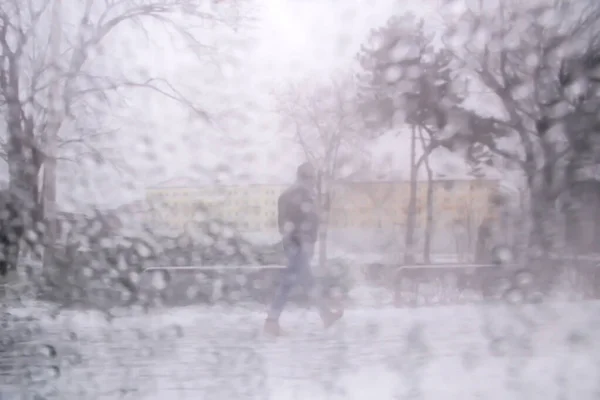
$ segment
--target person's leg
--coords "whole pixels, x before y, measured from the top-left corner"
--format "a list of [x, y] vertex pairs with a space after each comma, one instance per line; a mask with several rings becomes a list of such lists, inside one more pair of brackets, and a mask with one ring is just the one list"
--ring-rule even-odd
[[306, 244], [302, 246], [301, 252], [302, 254], [297, 265], [297, 280], [309, 298], [311, 305], [315, 306], [320, 312], [323, 308], [323, 298], [317, 286], [311, 267], [311, 262], [314, 251], [314, 245]]
[[311, 267], [311, 262], [314, 251], [314, 245], [305, 245], [302, 250], [304, 257], [300, 260], [304, 261], [298, 265], [298, 280], [309, 296], [312, 305], [317, 309], [322, 320], [326, 328], [330, 326], [341, 318], [343, 314], [343, 311], [332, 312], [327, 304], [322, 289], [316, 283]]
[[293, 244], [284, 243], [284, 250], [287, 261], [287, 266], [282, 272], [279, 283], [268, 313], [267, 320], [270, 321], [278, 321], [281, 314], [287, 302], [290, 292], [298, 277], [298, 272], [304, 262], [302, 253], [299, 248], [299, 247]]

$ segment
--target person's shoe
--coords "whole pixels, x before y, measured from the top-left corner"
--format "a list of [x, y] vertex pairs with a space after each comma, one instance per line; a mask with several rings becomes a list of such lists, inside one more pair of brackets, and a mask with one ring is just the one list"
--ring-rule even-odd
[[285, 333], [281, 328], [278, 320], [270, 319], [266, 319], [265, 322], [263, 331], [266, 335], [277, 337], [281, 336], [285, 336]]
[[321, 311], [320, 314], [322, 320], [324, 325], [324, 328], [327, 329], [341, 319], [344, 313], [343, 309], [339, 309], [341, 310], [333, 311], [329, 310]]

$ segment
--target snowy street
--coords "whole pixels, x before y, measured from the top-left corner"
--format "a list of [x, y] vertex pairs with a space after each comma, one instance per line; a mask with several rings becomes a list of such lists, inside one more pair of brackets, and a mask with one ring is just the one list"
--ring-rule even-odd
[[62, 376], [56, 381], [56, 393], [62, 399], [195, 399], [204, 398], [227, 399], [383, 399], [406, 398], [439, 399], [546, 399], [561, 395], [569, 399], [593, 399], [600, 388], [599, 303], [589, 303], [518, 306], [467, 306], [412, 309], [349, 309], [343, 322], [330, 331], [322, 332], [316, 314], [306, 310], [289, 310], [281, 319], [291, 336], [276, 341], [259, 336], [263, 315], [259, 310], [211, 309], [196, 307], [152, 313], [146, 316], [122, 316], [109, 323], [99, 314], [68, 311], [42, 324], [49, 340], [43, 342], [57, 347]]

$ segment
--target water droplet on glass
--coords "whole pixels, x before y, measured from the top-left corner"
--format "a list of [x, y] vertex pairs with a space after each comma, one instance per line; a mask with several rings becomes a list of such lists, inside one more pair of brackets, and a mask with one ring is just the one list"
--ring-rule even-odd
[[248, 283], [248, 277], [245, 275], [241, 274], [237, 274], [235, 279], [237, 284], [238, 284], [243, 287], [244, 286]]
[[39, 350], [39, 352], [42, 356], [50, 358], [54, 358], [57, 356], [57, 352], [55, 347], [51, 345], [42, 345]]
[[534, 279], [534, 275], [529, 271], [527, 271], [523, 270], [516, 273], [515, 279], [516, 283], [519, 287], [523, 287], [531, 285]]
[[266, 277], [260, 277], [258, 278], [253, 280], [252, 283], [252, 288], [258, 290], [264, 289], [265, 288], [270, 286], [266, 280]]
[[129, 280], [134, 284], [139, 284], [141, 280], [141, 276], [140, 273], [134, 271], [129, 273]]
[[62, 355], [61, 354], [60, 360], [63, 366], [64, 365], [71, 366], [75, 366], [79, 365], [83, 362], [83, 358], [81, 354], [77, 353], [72, 353], [74, 354]]
[[528, 302], [535, 304], [539, 304], [543, 302], [544, 298], [544, 294], [538, 291], [537, 291], [529, 294], [527, 297]]
[[522, 291], [518, 288], [512, 288], [505, 292], [505, 293], [504, 297], [506, 301], [512, 304], [518, 304], [523, 303], [524, 299], [524, 295]]
[[201, 283], [207, 282], [208, 278], [207, 274], [200, 272], [198, 273], [196, 273], [194, 277], [196, 282]]
[[195, 286], [191, 286], [186, 289], [186, 297], [191, 300], [196, 298], [197, 297], [199, 292], [200, 292], [199, 288]]
[[123, 286], [122, 285], [119, 291], [119, 294], [121, 301], [125, 302], [130, 301], [133, 297], [133, 295], [131, 291], [127, 288]]
[[228, 300], [234, 302], [236, 302], [242, 299], [243, 295], [241, 291], [239, 290], [232, 290], [228, 295], [227, 301]]
[[154, 271], [152, 274], [152, 285], [155, 289], [159, 290], [163, 290], [167, 288], [168, 284], [170, 281], [170, 276], [167, 271]]
[[504, 356], [508, 353], [509, 345], [508, 347], [508, 342], [503, 338], [495, 338], [490, 342], [489, 347], [490, 353], [495, 356]]
[[510, 280], [507, 278], [499, 278], [497, 282], [497, 288], [503, 293], [510, 289], [512, 285]]
[[149, 358], [154, 356], [154, 350], [152, 347], [148, 346], [143, 346], [139, 351], [139, 356], [146, 358]]
[[493, 249], [493, 257], [495, 262], [504, 265], [509, 264], [513, 262], [513, 253], [511, 249], [505, 246], [499, 246]]
[[167, 339], [182, 338], [183, 336], [183, 329], [181, 326], [177, 325], [173, 325], [163, 330], [160, 335], [161, 339]]
[[60, 368], [57, 366], [50, 366], [48, 370], [48, 376], [55, 379], [60, 377], [61, 373], [60, 372]]
[[0, 339], [0, 345], [4, 347], [8, 347], [14, 345], [15, 341], [13, 338], [6, 335]]

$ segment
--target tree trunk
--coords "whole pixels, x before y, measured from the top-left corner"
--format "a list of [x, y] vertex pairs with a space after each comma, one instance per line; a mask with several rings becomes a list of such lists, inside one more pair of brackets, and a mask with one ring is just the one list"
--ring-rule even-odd
[[317, 204], [319, 208], [318, 213], [320, 217], [320, 222], [318, 238], [319, 243], [318, 252], [318, 266], [320, 271], [324, 271], [327, 265], [327, 248], [328, 234], [329, 216], [328, 191], [324, 190], [324, 185], [321, 177], [320, 177], [317, 184]]
[[[5, 267], [7, 271], [16, 270], [19, 262], [19, 256], [21, 252], [21, 241], [24, 239], [30, 246], [32, 250], [40, 244], [36, 242], [40, 240], [42, 232], [37, 232], [38, 236], [25, 235], [29, 231], [33, 231], [36, 227], [36, 223], [41, 220], [42, 211], [40, 205], [37, 201], [37, 192], [38, 192], [36, 168], [35, 164], [25, 156], [17, 153], [16, 149], [10, 148], [8, 158], [9, 166], [9, 188], [10, 200], [14, 207], [15, 217], [17, 220], [11, 222], [14, 226], [18, 226], [21, 233], [19, 237], [12, 237], [6, 234], [12, 230], [4, 226], [0, 228], [0, 235], [3, 241], [8, 240], [12, 243], [3, 243], [4, 246], [11, 249], [10, 254], [4, 254], [7, 262]], [[12, 136], [10, 141], [16, 141]], [[9, 131], [9, 135], [14, 134]]]
[[[424, 157], [424, 162], [427, 174], [427, 188], [426, 211], [426, 221], [424, 233], [424, 242], [423, 257], [426, 264], [431, 264], [431, 245], [434, 227], [433, 218], [434, 187], [433, 184], [433, 173], [427, 157]], [[423, 145], [423, 149], [425, 150], [425, 142], [421, 130], [420, 135], [421, 141]]]
[[531, 215], [530, 248], [536, 250], [544, 258], [548, 258], [554, 247], [555, 227], [556, 219], [555, 204], [553, 199], [543, 188], [530, 187]]
[[411, 127], [411, 141], [410, 164], [410, 186], [409, 201], [406, 218], [406, 226], [405, 247], [404, 260], [405, 264], [415, 264], [415, 236], [417, 204], [416, 198], [417, 194], [417, 185], [418, 171], [416, 167], [416, 127]]
[[540, 252], [542, 257], [547, 258], [556, 248], [559, 230], [558, 212], [557, 207], [559, 194], [565, 189], [566, 181], [565, 169], [568, 165], [561, 165], [557, 154], [558, 150], [557, 146], [543, 137], [540, 142], [543, 153], [544, 162], [541, 168], [536, 167], [532, 155], [526, 156], [527, 165], [526, 174], [530, 193], [531, 219], [532, 225], [530, 246]]
[[[15, 208], [15, 213], [18, 221], [14, 221], [25, 232], [34, 228], [37, 221], [41, 221], [41, 212], [38, 201], [39, 188], [38, 183], [38, 175], [42, 158], [35, 144], [34, 132], [32, 120], [26, 116], [22, 109], [18, 96], [19, 90], [19, 71], [16, 60], [8, 58], [7, 62], [8, 66], [8, 80], [7, 84], [10, 88], [6, 95], [6, 113], [8, 140], [7, 145], [7, 158], [9, 173], [9, 190], [11, 201]], [[9, 227], [0, 227], [0, 234], [4, 241], [8, 240], [12, 249], [6, 269], [14, 271], [17, 267], [22, 237], [10, 238], [6, 235], [11, 231]], [[6, 247], [9, 243], [3, 243]]]
[[[60, 113], [58, 80], [56, 77], [53, 84], [49, 87], [49, 111], [47, 131], [45, 132], [46, 138], [44, 150], [47, 155], [44, 167], [43, 181], [44, 217], [47, 228], [45, 233], [47, 246], [44, 252], [44, 258], [43, 263], [45, 267], [50, 264], [54, 258], [54, 253], [57, 236], [57, 180], [56, 171], [57, 143], [58, 135], [62, 121]], [[50, 56], [54, 64], [58, 64], [58, 60], [60, 56], [60, 50], [62, 22], [61, 16], [62, 10], [62, 1], [58, 0], [54, 2], [52, 10], [52, 24], [50, 42]]]
[[474, 259], [475, 263], [480, 264], [487, 264], [492, 262], [490, 249], [491, 245], [492, 236], [491, 225], [491, 221], [486, 217], [480, 224], [477, 230], [476, 242], [474, 254], [475, 254]]
[[427, 162], [426, 164], [428, 173], [428, 177], [426, 213], [426, 221], [424, 235], [424, 250], [423, 254], [424, 258], [424, 262], [428, 264], [431, 263], [431, 245], [433, 233], [433, 205], [434, 195], [432, 173]]
[[328, 236], [329, 216], [329, 212], [326, 206], [324, 198], [325, 198], [327, 194], [320, 191], [320, 198], [318, 199], [321, 209], [320, 216], [321, 214], [321, 220], [318, 239], [319, 243], [319, 250], [318, 265], [320, 270], [323, 272], [327, 265], [327, 248]]

